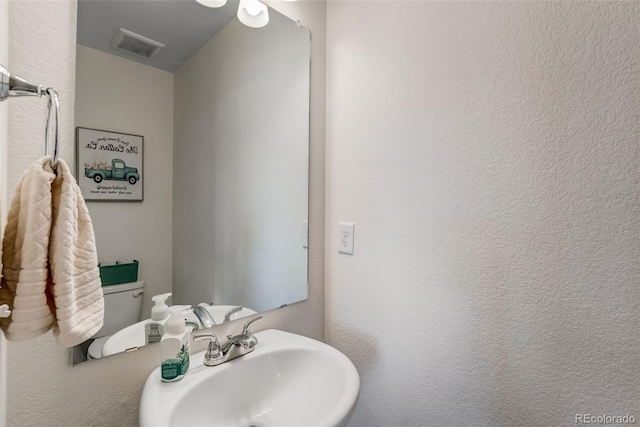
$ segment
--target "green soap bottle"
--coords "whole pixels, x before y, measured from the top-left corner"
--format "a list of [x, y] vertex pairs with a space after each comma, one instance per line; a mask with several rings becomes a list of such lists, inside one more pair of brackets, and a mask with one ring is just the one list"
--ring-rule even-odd
[[185, 307], [178, 306], [170, 308], [171, 316], [166, 325], [166, 330], [160, 342], [162, 359], [161, 370], [161, 381], [170, 382], [179, 380], [187, 374], [189, 367], [189, 332], [185, 325], [185, 321], [182, 315]]

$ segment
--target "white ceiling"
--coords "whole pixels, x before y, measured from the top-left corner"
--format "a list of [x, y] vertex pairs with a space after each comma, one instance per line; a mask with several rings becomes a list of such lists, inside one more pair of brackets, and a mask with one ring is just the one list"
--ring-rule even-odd
[[[115, 55], [168, 71], [173, 73], [233, 18], [236, 14], [239, 0], [229, 0], [223, 7], [214, 9], [203, 6], [194, 0], [78, 0], [78, 12], [77, 43]], [[161, 43], [166, 46], [155, 58], [149, 59], [140, 58], [111, 48], [109, 44], [113, 36], [120, 27]]]

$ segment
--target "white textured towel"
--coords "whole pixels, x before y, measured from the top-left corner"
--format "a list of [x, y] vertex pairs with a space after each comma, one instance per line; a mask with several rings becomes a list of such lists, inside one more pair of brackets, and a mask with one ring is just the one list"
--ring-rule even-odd
[[11, 317], [2, 321], [1, 325], [9, 340], [19, 341], [29, 339], [45, 332], [51, 328], [59, 345], [69, 347], [79, 344], [92, 336], [103, 326], [104, 303], [100, 280], [93, 228], [89, 214], [77, 184], [65, 162], [59, 159], [55, 174], [49, 165], [50, 157], [44, 157], [34, 164], [22, 178], [11, 206], [3, 246], [3, 276], [0, 303], [8, 303], [12, 311]]
[[48, 253], [52, 214], [52, 201], [51, 188], [55, 175], [49, 164], [49, 159], [40, 159], [25, 172], [20, 181], [12, 201], [4, 234], [2, 259], [3, 267], [0, 294], [0, 303], [7, 303], [12, 311], [10, 318], [0, 319], [0, 324], [8, 340], [18, 341], [33, 338], [49, 330], [53, 324], [52, 306], [53, 302], [52, 296], [48, 294], [49, 289], [48, 280]]

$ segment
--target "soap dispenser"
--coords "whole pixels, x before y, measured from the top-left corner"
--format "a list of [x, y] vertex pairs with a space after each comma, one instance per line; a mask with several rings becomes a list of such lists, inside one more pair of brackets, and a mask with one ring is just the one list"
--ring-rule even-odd
[[161, 372], [161, 377], [162, 381], [169, 382], [176, 381], [182, 378], [188, 372], [189, 366], [189, 332], [186, 327], [184, 318], [182, 314], [184, 308], [180, 306], [175, 306], [170, 308], [171, 317], [166, 324], [166, 332], [161, 340], [161, 353], [162, 357]]
[[152, 298], [155, 304], [151, 310], [151, 320], [145, 324], [145, 340], [147, 345], [152, 343], [159, 342], [164, 334], [165, 330], [165, 324], [169, 318], [169, 308], [166, 304], [166, 300], [173, 294], [167, 293], [154, 296]]

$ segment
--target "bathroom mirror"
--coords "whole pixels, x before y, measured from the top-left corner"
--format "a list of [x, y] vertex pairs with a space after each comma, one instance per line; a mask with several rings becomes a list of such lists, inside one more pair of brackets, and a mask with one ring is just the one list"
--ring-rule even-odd
[[[231, 320], [307, 299], [309, 111], [310, 31], [269, 7], [267, 26], [250, 28], [237, 19], [238, 1], [229, 1], [221, 8], [209, 8], [193, 0], [79, 0], [76, 69], [75, 127], [93, 131], [83, 133], [76, 143], [92, 147], [77, 167], [77, 181], [92, 180], [84, 174], [86, 165], [108, 169], [100, 180], [86, 181], [103, 189], [136, 185], [144, 189], [144, 201], [87, 201], [94, 226], [100, 261], [107, 264], [126, 259], [138, 261], [137, 284], [103, 286], [118, 298], [106, 294], [106, 318], [114, 317], [120, 325], [73, 349], [74, 363], [103, 357], [104, 342], [110, 342], [108, 354], [132, 349], [144, 344], [144, 323], [150, 317], [153, 295], [172, 293], [168, 305], [205, 305], [218, 323], [231, 308], [242, 305], [245, 309], [230, 314]], [[122, 140], [135, 135], [143, 152], [143, 169], [129, 162], [117, 145], [98, 142], [114, 134]], [[109, 167], [122, 164], [137, 168], [138, 180], [118, 181]], [[120, 331], [137, 329], [135, 342], [122, 338]], [[198, 320], [187, 309], [183, 314], [198, 328]]]

